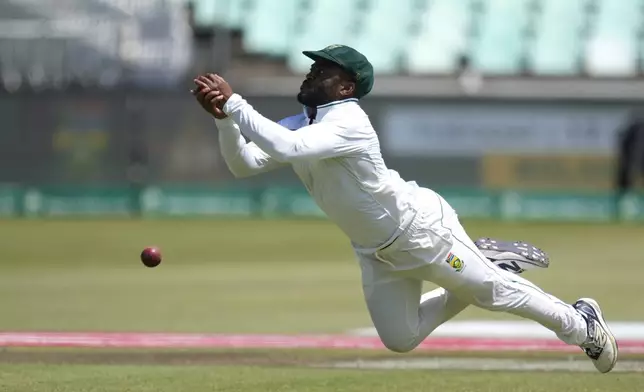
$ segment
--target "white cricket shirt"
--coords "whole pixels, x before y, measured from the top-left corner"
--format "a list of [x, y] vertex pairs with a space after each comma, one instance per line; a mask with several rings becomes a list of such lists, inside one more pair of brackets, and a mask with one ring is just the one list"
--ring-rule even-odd
[[[366, 113], [360, 107], [356, 99], [339, 101], [318, 107], [315, 119], [310, 126], [304, 113], [283, 120], [278, 124], [262, 116], [238, 94], [233, 94], [223, 108], [229, 117], [224, 120], [217, 120], [222, 155], [232, 173], [239, 177], [252, 175], [285, 165], [290, 164], [318, 205], [337, 226], [347, 235], [354, 245], [360, 248], [379, 248], [391, 242], [414, 218], [417, 193], [419, 188], [415, 182], [405, 182], [397, 172], [387, 168], [381, 154], [379, 141]], [[252, 142], [247, 143], [239, 130]]]

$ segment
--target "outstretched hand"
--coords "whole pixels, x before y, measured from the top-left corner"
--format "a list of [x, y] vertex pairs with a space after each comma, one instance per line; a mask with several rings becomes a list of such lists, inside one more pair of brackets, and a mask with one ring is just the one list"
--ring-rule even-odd
[[223, 111], [224, 105], [233, 93], [232, 89], [228, 83], [220, 76], [215, 74], [209, 73], [209, 74], [199, 76], [193, 80], [197, 88], [191, 91], [203, 109], [212, 114], [215, 118], [222, 119], [228, 117]]

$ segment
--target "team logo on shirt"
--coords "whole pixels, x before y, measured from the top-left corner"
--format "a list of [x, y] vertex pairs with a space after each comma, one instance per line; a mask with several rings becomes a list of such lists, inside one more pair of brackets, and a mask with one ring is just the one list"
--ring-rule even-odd
[[450, 252], [446, 258], [446, 262], [457, 272], [462, 272], [465, 267], [465, 265], [463, 261], [452, 253]]

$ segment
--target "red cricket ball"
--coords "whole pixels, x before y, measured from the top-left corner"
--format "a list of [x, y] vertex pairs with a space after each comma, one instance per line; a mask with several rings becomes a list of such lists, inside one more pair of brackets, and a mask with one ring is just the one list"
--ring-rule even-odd
[[142, 252], [140, 256], [141, 260], [145, 266], [152, 268], [157, 266], [161, 263], [162, 259], [161, 253], [159, 249], [155, 247], [146, 247]]

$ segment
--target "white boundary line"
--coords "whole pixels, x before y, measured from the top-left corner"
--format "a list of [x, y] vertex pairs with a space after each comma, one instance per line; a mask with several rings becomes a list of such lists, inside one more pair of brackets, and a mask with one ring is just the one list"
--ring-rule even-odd
[[[343, 361], [315, 366], [317, 367], [355, 369], [379, 369], [383, 370], [400, 369], [414, 369], [472, 371], [543, 371], [582, 372], [598, 372], [589, 360], [530, 360], [487, 358], [448, 358], [438, 357], [436, 358], [422, 358], [379, 360]], [[644, 372], [644, 361], [619, 361], [612, 372], [635, 372], [640, 373]]]
[[[448, 322], [438, 327], [430, 336], [435, 337], [486, 338], [496, 338], [501, 339], [506, 338], [539, 339], [559, 340], [554, 333], [539, 324], [535, 322], [526, 320], [510, 321], [501, 321], [469, 320], [467, 321], [454, 321]], [[610, 322], [609, 325], [617, 339], [640, 341], [644, 341], [644, 322]], [[360, 328], [348, 331], [348, 335], [368, 337], [378, 336], [376, 330], [371, 327], [366, 328]]]

